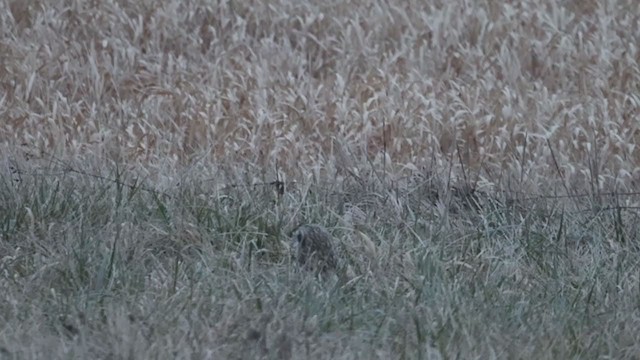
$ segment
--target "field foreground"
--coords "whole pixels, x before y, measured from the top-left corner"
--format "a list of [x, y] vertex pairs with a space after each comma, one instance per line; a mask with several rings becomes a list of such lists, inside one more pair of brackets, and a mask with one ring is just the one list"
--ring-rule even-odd
[[[640, 354], [640, 256], [638, 220], [640, 65], [640, 5], [635, 1], [313, 1], [37, 1], [0, 1], [0, 8], [0, 128], [0, 359], [49, 358], [239, 358], [309, 359], [398, 358], [637, 358]], [[302, 223], [320, 223], [331, 231], [339, 261], [336, 271], [317, 277], [292, 263], [289, 234]]]

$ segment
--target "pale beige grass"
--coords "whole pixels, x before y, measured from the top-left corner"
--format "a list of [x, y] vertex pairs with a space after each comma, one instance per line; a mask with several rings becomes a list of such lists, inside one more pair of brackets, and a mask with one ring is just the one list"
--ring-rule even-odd
[[0, 77], [2, 88], [0, 142], [11, 147], [21, 145], [34, 154], [53, 153], [60, 157], [95, 156], [137, 163], [153, 173], [197, 159], [205, 163], [248, 161], [257, 169], [274, 169], [277, 162], [281, 176], [300, 177], [313, 168], [330, 173], [335, 157], [331, 139], [337, 138], [378, 165], [384, 161], [391, 173], [406, 165], [416, 169], [432, 163], [443, 166], [461, 159], [469, 170], [493, 181], [506, 174], [537, 184], [540, 178], [559, 178], [552, 157], [552, 148], [567, 183], [590, 183], [593, 175], [602, 186], [631, 186], [638, 182], [638, 129], [640, 74], [638, 3], [631, 0], [587, 3], [577, 1], [472, 2], [387, 2], [268, 1], [173, 1], [109, 2], [16, 0], [0, 3], [3, 38]]

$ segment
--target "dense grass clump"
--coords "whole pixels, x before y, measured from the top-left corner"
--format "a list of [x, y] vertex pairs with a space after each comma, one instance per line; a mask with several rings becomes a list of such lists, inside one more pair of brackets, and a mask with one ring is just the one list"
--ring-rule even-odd
[[[518, 214], [497, 197], [478, 207], [463, 207], [458, 210], [440, 200], [428, 209], [396, 194], [394, 189], [369, 177], [367, 189], [380, 195], [358, 224], [337, 210], [345, 189], [312, 184], [299, 193], [240, 184], [213, 192], [194, 180], [171, 192], [155, 192], [120, 172], [93, 178], [74, 172], [26, 179], [17, 187], [7, 182], [3, 187], [1, 267], [2, 304], [0, 342], [7, 357], [99, 357], [324, 358], [387, 358], [504, 357], [579, 358], [601, 356], [623, 357], [637, 353], [639, 264], [636, 226], [623, 208], [603, 204], [598, 208], [553, 198], [519, 206], [532, 210]], [[297, 266], [290, 253], [288, 235], [297, 223], [327, 223], [336, 243], [340, 260], [337, 271], [319, 276]]]

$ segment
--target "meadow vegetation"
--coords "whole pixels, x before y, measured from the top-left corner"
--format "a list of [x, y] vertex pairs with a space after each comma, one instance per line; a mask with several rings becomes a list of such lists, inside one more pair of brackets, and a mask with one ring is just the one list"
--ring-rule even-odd
[[[139, 0], [0, 0], [0, 301], [0, 359], [123, 359], [462, 359], [473, 358], [544, 359], [637, 358], [640, 354], [640, 260], [638, 207], [640, 114], [640, 3], [634, 0], [525, 0], [521, 1], [357, 0]], [[339, 264], [335, 271], [317, 276], [296, 266], [291, 256], [290, 232], [303, 223], [321, 224], [332, 233]]]

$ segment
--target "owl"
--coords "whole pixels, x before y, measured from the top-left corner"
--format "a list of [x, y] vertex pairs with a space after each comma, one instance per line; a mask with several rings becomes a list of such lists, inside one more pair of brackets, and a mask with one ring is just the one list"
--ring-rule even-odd
[[316, 272], [324, 272], [335, 269], [337, 265], [337, 261], [332, 242], [332, 237], [326, 229], [319, 225], [309, 224], [298, 227], [292, 234], [292, 245], [294, 260], [303, 268]]

